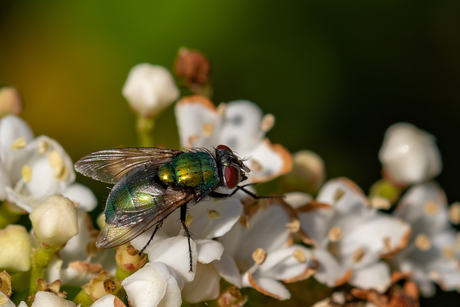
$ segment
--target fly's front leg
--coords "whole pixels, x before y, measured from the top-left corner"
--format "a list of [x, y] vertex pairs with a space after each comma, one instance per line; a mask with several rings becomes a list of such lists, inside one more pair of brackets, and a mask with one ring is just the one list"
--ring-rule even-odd
[[185, 204], [180, 207], [180, 218], [182, 225], [183, 228], [188, 239], [189, 258], [190, 262], [190, 270], [188, 271], [192, 272], [193, 271], [192, 266], [192, 260], [191, 241], [191, 234], [188, 229], [185, 223], [187, 211], [187, 204]]
[[155, 229], [152, 234], [149, 240], [145, 246], [139, 251], [139, 255], [141, 255], [143, 252], [151, 242], [153, 238], [156, 233], [161, 227], [163, 223], [163, 220], [161, 221], [156, 225]]

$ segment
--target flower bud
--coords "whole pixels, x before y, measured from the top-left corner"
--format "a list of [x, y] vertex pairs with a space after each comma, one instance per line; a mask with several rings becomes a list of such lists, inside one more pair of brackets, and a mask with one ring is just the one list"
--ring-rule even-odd
[[185, 84], [190, 87], [199, 86], [205, 85], [209, 81], [210, 63], [206, 56], [201, 53], [197, 51], [186, 48], [180, 48], [175, 62], [174, 72], [178, 77], [182, 78]]
[[324, 183], [325, 177], [325, 168], [324, 163], [320, 156], [311, 151], [305, 150], [301, 150], [293, 155], [293, 168], [291, 172], [282, 177], [283, 186], [286, 192], [301, 191], [310, 194], [316, 194]]
[[109, 294], [113, 294], [116, 295], [121, 288], [120, 282], [116, 281], [113, 277], [109, 277], [108, 271], [103, 271], [96, 276], [92, 278], [90, 282], [82, 287], [82, 291], [83, 291], [94, 301], [95, 301]]
[[122, 92], [123, 95], [127, 100], [133, 110], [140, 115], [144, 117], [153, 117], [157, 115], [168, 106], [179, 98], [180, 93], [170, 72], [165, 67], [143, 63], [137, 65], [132, 68], [123, 87]]
[[55, 194], [46, 198], [42, 203], [31, 212], [30, 217], [34, 231], [39, 241], [50, 246], [60, 246], [66, 243], [69, 239], [78, 234], [79, 230], [78, 225], [77, 211], [71, 200], [59, 194]]
[[21, 113], [22, 109], [22, 105], [21, 98], [17, 90], [13, 87], [4, 87], [0, 89], [0, 117], [11, 114], [18, 115]]
[[10, 276], [6, 271], [4, 271], [0, 273], [0, 292], [4, 293], [6, 296], [11, 297], [12, 293], [11, 277]]
[[32, 307], [74, 307], [76, 306], [74, 302], [66, 300], [51, 292], [44, 291], [40, 291], [35, 295], [35, 299], [32, 305]]
[[144, 265], [147, 259], [146, 255], [139, 255], [139, 251], [130, 244], [129, 243], [120, 246], [117, 250], [116, 256], [116, 260], [118, 267], [124, 271], [129, 275], [135, 272]]
[[30, 257], [32, 249], [32, 239], [30, 235], [24, 227], [19, 225], [10, 225], [0, 231], [0, 268], [8, 270], [25, 272], [29, 270], [31, 265]]
[[430, 134], [408, 123], [399, 123], [393, 125], [387, 129], [382, 146], [379, 153], [379, 158], [383, 166], [384, 177], [395, 184], [403, 186], [427, 181], [438, 175], [442, 169], [442, 163], [440, 154], [435, 142], [435, 138]]

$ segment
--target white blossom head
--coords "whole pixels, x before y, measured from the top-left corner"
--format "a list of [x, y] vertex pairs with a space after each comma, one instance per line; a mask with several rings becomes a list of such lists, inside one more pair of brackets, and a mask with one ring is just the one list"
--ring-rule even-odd
[[76, 307], [75, 303], [71, 301], [64, 299], [53, 293], [45, 291], [40, 291], [36, 293], [34, 301], [32, 304], [32, 307]]
[[129, 103], [131, 107], [135, 112], [144, 117], [152, 117], [157, 115], [163, 111], [168, 106], [179, 98], [180, 93], [172, 75], [167, 69], [161, 66], [143, 63], [135, 66], [131, 69], [122, 90], [122, 93]]
[[432, 135], [408, 123], [398, 123], [389, 127], [386, 132], [382, 146], [379, 153], [379, 158], [383, 166], [384, 175], [391, 181], [400, 185], [408, 185], [427, 181], [438, 175], [442, 169], [442, 163], [440, 154], [434, 138]]
[[61, 195], [52, 195], [45, 199], [41, 205], [35, 208], [30, 214], [30, 218], [37, 239], [41, 242], [51, 246], [60, 246], [64, 244], [79, 232], [77, 213], [77, 210], [72, 202], [67, 198]]
[[31, 266], [31, 261], [30, 257], [32, 249], [32, 239], [30, 235], [24, 227], [19, 225], [10, 225], [0, 231], [0, 268], [14, 271], [25, 272], [29, 270]]

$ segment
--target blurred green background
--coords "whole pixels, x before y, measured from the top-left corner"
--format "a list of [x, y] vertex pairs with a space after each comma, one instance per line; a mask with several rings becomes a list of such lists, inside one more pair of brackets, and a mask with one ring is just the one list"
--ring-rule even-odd
[[[59, 141], [75, 161], [89, 152], [117, 146], [136, 146], [135, 118], [121, 94], [121, 89], [130, 68], [141, 61], [171, 67], [177, 50], [181, 45], [197, 49], [208, 55], [213, 64], [214, 103], [225, 102], [237, 99], [249, 99], [256, 103], [266, 112], [276, 115], [276, 126], [268, 135], [274, 143], [283, 143], [289, 150], [311, 149], [325, 160], [328, 178], [343, 176], [353, 179], [366, 191], [380, 176], [380, 165], [377, 156], [386, 128], [394, 122], [407, 121], [435, 135], [443, 157], [444, 169], [438, 180], [446, 191], [449, 202], [460, 200], [459, 178], [460, 52], [460, 1], [439, 0], [413, 1], [341, 1], [193, 0], [110, 1], [106, 0], [52, 1], [1, 0], [0, 5], [0, 85], [15, 85], [20, 91], [26, 104], [22, 116], [32, 127], [36, 135], [45, 134]], [[157, 141], [172, 149], [178, 146], [177, 130], [172, 107], [157, 122]], [[450, 292], [422, 302], [422, 307], [442, 303], [446, 306], [458, 305], [460, 295]], [[79, 181], [93, 188], [102, 203], [108, 192], [104, 185], [79, 176]]]

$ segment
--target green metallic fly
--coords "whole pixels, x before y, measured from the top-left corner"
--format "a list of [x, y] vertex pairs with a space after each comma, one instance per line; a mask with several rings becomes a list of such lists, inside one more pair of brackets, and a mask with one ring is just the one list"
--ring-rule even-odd
[[[219, 198], [227, 198], [241, 190], [255, 198], [260, 198], [238, 184], [247, 179], [247, 173], [251, 171], [231, 149], [224, 145], [219, 145], [212, 151], [200, 148], [196, 148], [185, 151], [156, 148], [125, 148], [101, 150], [85, 156], [75, 164], [76, 171], [93, 179], [114, 185], [108, 197], [105, 210], [106, 224], [97, 238], [96, 247], [101, 248], [111, 248], [127, 243], [152, 227], [156, 227], [149, 241], [140, 253], [146, 248], [165, 219], [176, 209], [180, 208], [180, 219], [185, 232], [188, 238], [189, 252], [191, 256], [190, 235], [185, 223], [188, 204], [195, 204], [206, 197]], [[221, 188], [233, 190], [230, 194], [219, 192]], [[192, 261], [190, 256], [190, 269]]]

